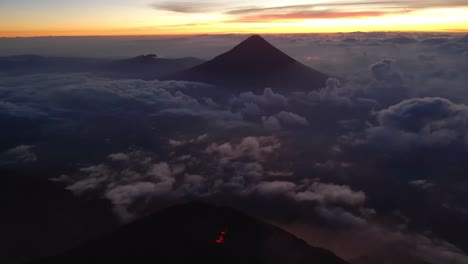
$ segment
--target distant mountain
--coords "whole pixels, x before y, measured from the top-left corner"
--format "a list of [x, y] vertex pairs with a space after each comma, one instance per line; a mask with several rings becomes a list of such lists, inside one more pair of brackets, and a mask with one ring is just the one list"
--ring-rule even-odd
[[312, 264], [343, 264], [347, 263], [328, 250], [312, 247], [302, 240], [279, 228], [229, 208], [214, 206], [195, 202], [164, 209], [153, 215], [123, 227], [107, 235], [61, 255], [33, 263], [35, 264], [45, 264], [112, 263], [128, 264], [153, 263], [238, 263], [292, 264], [297, 263]]
[[267, 87], [290, 90], [312, 90], [324, 87], [328, 76], [322, 73], [308, 67], [287, 55], [272, 45], [260, 36], [255, 35], [250, 37], [229, 51], [207, 62], [184, 71], [164, 77], [164, 79], [195, 81], [203, 82], [230, 87], [239, 90], [250, 90], [254, 88], [261, 90]]
[[200, 59], [191, 57], [170, 59], [166, 58], [161, 58], [154, 54], [149, 54], [135, 57], [130, 59], [115, 61], [109, 64], [108, 71], [113, 74], [114, 77], [125, 78], [139, 78], [147, 80], [155, 79], [165, 75], [173, 73], [187, 69], [203, 63], [205, 61]]
[[153, 54], [134, 57], [129, 59], [117, 60], [94, 58], [58, 57], [46, 57], [35, 55], [24, 55], [0, 57], [0, 72], [6, 72], [12, 74], [33, 74], [89, 72], [94, 73], [113, 78], [127, 78], [131, 79], [135, 78], [147, 80], [152, 80], [168, 74], [184, 70], [200, 64], [206, 61], [195, 58], [177, 58], [173, 59], [165, 58], [160, 58]]
[[431, 45], [440, 45], [446, 43], [450, 41], [450, 39], [446, 38], [430, 38], [422, 41], [422, 44]]
[[389, 38], [382, 41], [396, 44], [410, 44], [417, 43], [418, 41], [418, 40], [408, 37], [403, 36], [399, 37]]
[[16, 74], [29, 74], [52, 73], [84, 72], [90, 72], [103, 71], [105, 66], [110, 60], [102, 59], [63, 57], [47, 57], [36, 55], [28, 55], [6, 56], [0, 58], [0, 72], [4, 72]]

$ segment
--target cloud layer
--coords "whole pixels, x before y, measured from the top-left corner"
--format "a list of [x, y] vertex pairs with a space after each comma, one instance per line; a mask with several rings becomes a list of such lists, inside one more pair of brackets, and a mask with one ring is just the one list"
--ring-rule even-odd
[[[0, 144], [0, 169], [33, 174], [47, 183], [77, 196], [77, 200], [105, 201], [121, 221], [130, 221], [176, 202], [198, 199], [218, 202], [239, 208], [292, 230], [299, 226], [303, 229], [300, 234], [312, 244], [329, 248], [348, 258], [367, 256], [381, 258], [411, 257], [431, 263], [464, 263], [468, 246], [467, 233], [466, 178], [468, 95], [466, 90], [468, 62], [463, 54], [468, 51], [464, 36], [438, 33], [357, 33], [347, 34], [289, 35], [270, 35], [267, 39], [305, 64], [333, 74], [323, 89], [303, 92], [282, 91], [266, 87], [262, 92], [236, 92], [208, 84], [173, 81], [151, 81], [105, 78], [92, 73], [0, 75], [0, 120], [4, 128]], [[175, 55], [184, 45], [198, 54], [211, 54], [206, 50], [223, 50], [244, 36], [225, 35], [161, 40], [153, 40]]]

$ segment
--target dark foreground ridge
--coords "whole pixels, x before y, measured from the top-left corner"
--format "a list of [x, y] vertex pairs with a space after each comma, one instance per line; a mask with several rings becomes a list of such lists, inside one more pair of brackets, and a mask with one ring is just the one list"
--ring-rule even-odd
[[167, 80], [171, 79], [176, 80], [194, 81], [203, 82], [235, 88], [238, 90], [248, 90], [254, 88], [261, 90], [267, 87], [286, 90], [312, 90], [324, 87], [328, 76], [309, 67], [295, 60], [275, 47], [258, 35], [253, 35], [229, 51], [207, 62], [184, 71], [169, 75], [163, 78]]
[[107, 235], [61, 255], [34, 262], [36, 264], [120, 263], [124, 264], [155, 263], [199, 263], [239, 263], [291, 264], [298, 263], [329, 264], [346, 264], [346, 262], [327, 250], [309, 246], [302, 240], [279, 228], [229, 208], [209, 205], [203, 203], [193, 202], [164, 209], [153, 215], [123, 227]]

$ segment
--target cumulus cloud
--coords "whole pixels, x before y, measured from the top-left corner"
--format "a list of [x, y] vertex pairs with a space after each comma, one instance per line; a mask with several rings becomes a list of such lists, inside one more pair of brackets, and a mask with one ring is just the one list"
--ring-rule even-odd
[[257, 95], [252, 92], [248, 92], [242, 93], [238, 96], [231, 99], [230, 104], [232, 109], [241, 113], [244, 118], [249, 119], [254, 119], [260, 117], [266, 113], [278, 112], [286, 107], [288, 103], [288, 98], [282, 94], [276, 93], [270, 88], [265, 88], [263, 94]]
[[268, 130], [281, 130], [282, 128], [281, 124], [278, 118], [272, 116], [270, 117], [263, 117], [262, 120], [263, 127]]
[[328, 160], [324, 162], [315, 162], [312, 166], [318, 169], [332, 171], [349, 169], [354, 165], [350, 162], [341, 161], [333, 160]]
[[0, 103], [0, 109], [16, 116], [31, 116], [58, 115], [67, 110], [85, 112], [100, 109], [115, 110], [119, 107], [136, 109], [137, 105], [131, 103], [136, 102], [141, 104], [140, 109], [149, 106], [159, 109], [171, 107], [186, 108], [196, 108], [201, 107], [201, 103], [195, 98], [188, 95], [183, 92], [195, 88], [203, 89], [211, 86], [202, 84], [185, 82], [169, 81], [118, 80], [96, 77], [90, 74], [45, 74], [43, 75], [29, 75], [18, 78], [7, 76], [0, 81], [1, 92], [10, 96], [3, 97]]
[[263, 125], [266, 129], [273, 130], [278, 130], [284, 127], [307, 126], [309, 126], [309, 123], [306, 118], [303, 117], [294, 113], [283, 111], [281, 111], [281, 112], [273, 116], [265, 117], [262, 118]]
[[[100, 194], [111, 202], [117, 215], [124, 221], [128, 221], [144, 214], [145, 210], [151, 210], [152, 202], [162, 199], [174, 201], [193, 198], [201, 198], [214, 199], [218, 196], [229, 197], [234, 200], [252, 196], [267, 200], [271, 198], [281, 199], [288, 203], [295, 204], [301, 203], [312, 208], [319, 208], [317, 214], [331, 221], [350, 224], [349, 219], [355, 219], [354, 224], [366, 222], [365, 216], [358, 212], [366, 207], [366, 195], [360, 191], [354, 191], [348, 186], [321, 182], [317, 179], [313, 180], [301, 180], [292, 178], [293, 172], [266, 170], [265, 167], [272, 163], [280, 149], [281, 145], [277, 138], [271, 137], [246, 137], [236, 141], [217, 143], [213, 143], [195, 153], [196, 159], [179, 159], [186, 153], [179, 153], [169, 161], [160, 161], [153, 153], [138, 151], [134, 151], [126, 153], [117, 153], [109, 155], [108, 160], [96, 165], [82, 168], [75, 174], [63, 175], [53, 181], [66, 183], [67, 189], [78, 195], [83, 195], [89, 193], [96, 193]], [[124, 166], [118, 162], [125, 162]], [[284, 177], [288, 179], [276, 180]], [[355, 209], [348, 212], [349, 208]]]
[[191, 117], [200, 118], [210, 122], [219, 128], [227, 128], [227, 129], [239, 127], [248, 127], [253, 125], [245, 121], [239, 113], [235, 113], [229, 110], [225, 110], [200, 108], [193, 109], [185, 108], [169, 108], [160, 111], [157, 115], [160, 116], [183, 117]]
[[128, 155], [124, 153], [117, 153], [109, 155], [109, 158], [114, 161], [126, 161], [130, 159], [129, 155]]
[[131, 211], [130, 207], [132, 206], [134, 202], [140, 199], [146, 200], [154, 195], [158, 193], [169, 191], [166, 187], [169, 187], [164, 185], [163, 184], [162, 188], [157, 186], [157, 184], [150, 182], [139, 182], [135, 183], [117, 186], [109, 190], [104, 196], [111, 201], [114, 207], [114, 211], [118, 214], [123, 221], [129, 221], [134, 219], [135, 215]]
[[34, 151], [34, 146], [28, 145], [19, 145], [0, 154], [0, 165], [17, 164], [28, 163], [32, 163], [37, 161], [37, 156]]
[[249, 158], [256, 161], [260, 161], [265, 159], [267, 155], [271, 154], [281, 146], [280, 142], [276, 138], [272, 137], [246, 137], [238, 144], [234, 144], [227, 142], [221, 145], [214, 143], [207, 147], [206, 152], [209, 154], [216, 154], [223, 160], [236, 160], [242, 158]]
[[[0, 102], [0, 113], [21, 117], [47, 117], [54, 120], [63, 119], [65, 115], [71, 113], [114, 114], [118, 116], [138, 113], [141, 117], [152, 115], [158, 117], [181, 116], [202, 119], [211, 122], [216, 126], [225, 128], [242, 127], [252, 125], [244, 121], [240, 112], [233, 112], [226, 107], [224, 108], [215, 103], [211, 98], [199, 94], [214, 87], [206, 84], [177, 81], [116, 80], [94, 76], [90, 74], [80, 74], [60, 74], [30, 75], [24, 76], [20, 79], [8, 76], [0, 81], [1, 93], [12, 94]], [[266, 92], [263, 99], [256, 100], [261, 104], [271, 105], [277, 103], [278, 94]]]
[[436, 185], [428, 181], [423, 179], [419, 179], [419, 180], [410, 181], [408, 184], [415, 187], [420, 188], [423, 190], [425, 190], [433, 188]]
[[11, 116], [23, 118], [37, 118], [46, 117], [46, 114], [40, 109], [25, 104], [9, 102], [10, 101], [0, 101], [0, 114], [3, 113]]
[[315, 182], [310, 185], [302, 192], [298, 192], [294, 198], [299, 201], [314, 201], [318, 202], [322, 204], [337, 204], [353, 206], [365, 204], [366, 196], [362, 191], [356, 192], [352, 190], [349, 186], [345, 186]]
[[322, 206], [315, 209], [318, 214], [319, 215], [325, 219], [329, 220], [330, 221], [337, 221], [337, 220], [342, 224], [348, 226], [362, 226], [367, 224], [366, 220], [338, 207], [332, 208], [322, 207]]
[[329, 78], [326, 83], [326, 87], [309, 93], [307, 97], [313, 102], [320, 103], [325, 103], [337, 106], [355, 107], [357, 106], [369, 108], [374, 108], [380, 105], [386, 105], [390, 103], [395, 103], [406, 97], [408, 92], [408, 88], [404, 86], [404, 80], [401, 74], [393, 66], [395, 60], [385, 59], [369, 66], [370, 74], [371, 78], [361, 77], [362, 79], [355, 80], [350, 78], [343, 83], [337, 78]]
[[234, 99], [233, 102], [234, 104], [238, 102], [239, 101], [242, 103], [254, 103], [263, 107], [268, 107], [285, 106], [287, 103], [287, 98], [284, 96], [280, 94], [276, 93], [270, 88], [265, 88], [263, 94], [261, 95], [257, 95], [252, 92], [241, 93], [238, 98]]
[[464, 252], [455, 246], [445, 241], [438, 239], [429, 238], [425, 236], [419, 235], [414, 235], [412, 239], [415, 246], [414, 250], [414, 254], [418, 256], [424, 260], [430, 263], [438, 264], [449, 263], [459, 264], [468, 263], [468, 257], [464, 253]]
[[375, 98], [382, 100], [382, 96], [378, 97], [380, 96], [376, 93], [382, 92], [386, 92], [384, 96], [393, 93], [393, 97], [396, 97], [395, 101], [404, 97], [405, 90], [402, 86], [403, 84], [403, 80], [400, 73], [399, 73], [393, 69], [393, 60], [386, 59], [374, 64], [370, 66], [371, 71], [373, 76], [379, 83], [377, 84], [373, 84], [376, 89], [373, 89], [373, 91]]
[[246, 193], [248, 181], [261, 179], [265, 173], [263, 164], [275, 154], [279, 149], [281, 145], [279, 141], [273, 137], [247, 137], [242, 139], [239, 143], [227, 142], [221, 144], [215, 143], [208, 146], [204, 152], [210, 156], [213, 162], [214, 173], [220, 177], [217, 181], [217, 185], [223, 185], [236, 192], [242, 193]]
[[168, 196], [172, 191], [177, 175], [183, 174], [184, 170], [178, 169], [176, 165], [170, 165], [164, 162], [157, 162], [152, 155], [139, 151], [134, 151], [127, 153], [118, 153], [109, 155], [109, 161], [126, 161], [126, 166], [114, 166], [112, 162], [104, 162], [100, 164], [82, 168], [78, 173], [71, 175], [63, 175], [53, 181], [67, 183], [67, 189], [78, 195], [94, 192], [101, 192], [105, 198], [109, 199], [113, 203], [115, 212], [125, 221], [133, 219], [139, 212], [132, 212], [131, 207], [138, 199], [150, 199], [161, 196]]
[[315, 181], [313, 182], [301, 182], [297, 184], [289, 181], [272, 181], [270, 182], [261, 182], [256, 185], [254, 189], [262, 195], [282, 195], [299, 202], [311, 202], [319, 204], [322, 206], [330, 206], [332, 205], [357, 207], [365, 205], [366, 199], [366, 195], [361, 191], [354, 191], [348, 186], [324, 183]]
[[261, 182], [255, 186], [255, 191], [256, 191], [262, 195], [268, 195], [266, 196], [275, 195], [287, 195], [293, 193], [296, 188], [296, 184], [288, 181], [274, 181], [270, 182]]
[[275, 117], [280, 120], [282, 124], [289, 125], [298, 125], [307, 126], [310, 124], [309, 123], [306, 118], [290, 112], [283, 111], [278, 114]]
[[461, 104], [456, 104], [446, 99], [440, 98], [417, 98], [415, 99], [405, 100], [398, 104], [389, 107], [376, 113], [377, 124], [367, 129], [366, 134], [366, 141], [375, 144], [383, 146], [404, 148], [414, 146], [445, 146], [453, 144], [467, 145], [467, 136], [468, 106]]
[[312, 91], [309, 95], [313, 101], [323, 102], [335, 104], [340, 105], [349, 106], [353, 104], [352, 99], [352, 92], [346, 88], [340, 89], [342, 85], [340, 81], [336, 78], [329, 78], [326, 83], [326, 87], [317, 91]]
[[266, 175], [272, 177], [290, 177], [294, 175], [294, 172], [290, 171], [266, 171]]
[[375, 64], [371, 65], [371, 71], [375, 79], [380, 81], [389, 79], [398, 78], [392, 70], [392, 65], [393, 61], [387, 59], [382, 61]]
[[406, 232], [386, 230], [382, 228], [374, 228], [373, 233], [378, 236], [386, 236], [381, 241], [391, 248], [399, 245], [407, 247], [409, 254], [420, 259], [432, 264], [452, 263], [457, 264], [467, 263], [468, 257], [458, 248], [454, 245], [444, 240], [433, 237], [428, 235]]
[[185, 146], [185, 145], [199, 143], [204, 141], [208, 138], [208, 134], [204, 134], [195, 138], [187, 140], [182, 140], [170, 139], [168, 144], [174, 147], [178, 147]]
[[467, 50], [467, 46], [465, 43], [461, 42], [447, 42], [437, 47], [437, 50], [444, 53], [455, 54], [460, 54]]

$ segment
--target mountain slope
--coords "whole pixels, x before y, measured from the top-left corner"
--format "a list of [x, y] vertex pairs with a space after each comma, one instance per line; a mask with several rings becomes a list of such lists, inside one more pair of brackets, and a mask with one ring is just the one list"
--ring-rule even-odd
[[140, 78], [146, 80], [152, 80], [165, 75], [185, 70], [205, 62], [206, 61], [196, 58], [189, 57], [185, 58], [176, 58], [172, 59], [164, 58], [160, 58], [153, 54], [134, 57], [134, 58], [116, 61], [109, 64], [107, 69], [109, 73], [111, 73], [114, 78]]
[[309, 90], [318, 89], [324, 87], [328, 76], [304, 65], [287, 55], [269, 43], [264, 39], [257, 35], [250, 37], [229, 51], [216, 57], [212, 60], [187, 70], [171, 75], [164, 77], [164, 79], [168, 79], [194, 81], [205, 82], [235, 88], [239, 90], [248, 90], [254, 88], [261, 90], [266, 87], [270, 87], [278, 89], [295, 90]]
[[248, 216], [229, 208], [213, 206], [200, 203], [190, 203], [165, 209], [151, 216], [124, 227], [110, 234], [62, 255], [36, 262], [34, 264], [77, 263], [182, 263], [202, 261], [202, 263], [266, 263], [270, 264], [291, 263], [337, 264], [347, 264], [328, 250], [311, 247], [301, 240], [281, 229]]

